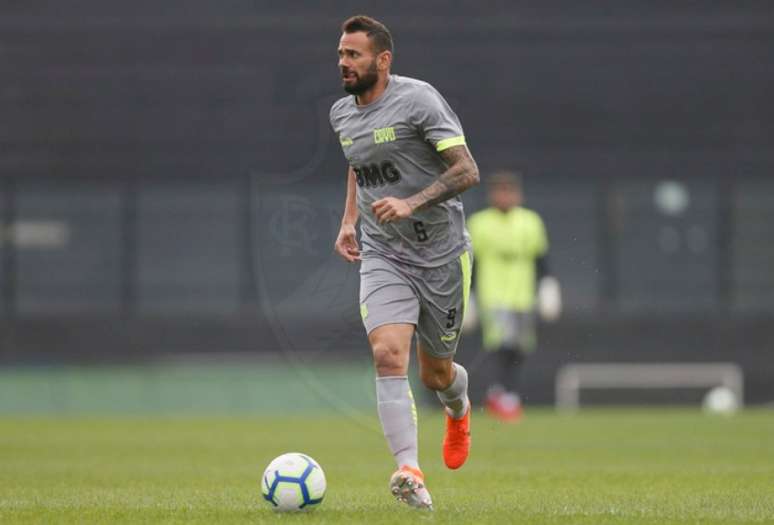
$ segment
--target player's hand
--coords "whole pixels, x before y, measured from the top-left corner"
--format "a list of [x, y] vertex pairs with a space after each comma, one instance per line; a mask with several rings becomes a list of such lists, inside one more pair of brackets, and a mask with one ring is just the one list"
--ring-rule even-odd
[[379, 223], [393, 222], [407, 218], [412, 214], [412, 208], [405, 200], [392, 197], [386, 197], [372, 203], [372, 210]]
[[356, 262], [361, 260], [359, 246], [357, 242], [356, 232], [354, 225], [342, 225], [339, 233], [335, 242], [334, 249], [344, 260], [351, 263]]

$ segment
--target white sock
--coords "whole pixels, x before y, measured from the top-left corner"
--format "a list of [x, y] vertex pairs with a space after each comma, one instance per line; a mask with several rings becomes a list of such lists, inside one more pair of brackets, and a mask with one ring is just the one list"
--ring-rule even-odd
[[376, 377], [377, 408], [384, 434], [390, 449], [399, 467], [405, 465], [418, 468], [417, 415], [413, 397], [407, 376]]
[[436, 391], [437, 395], [446, 408], [450, 416], [455, 419], [459, 419], [463, 417], [467, 411], [469, 403], [468, 396], [468, 375], [466, 369], [457, 363], [453, 363], [456, 374], [454, 379], [449, 387], [442, 391]]

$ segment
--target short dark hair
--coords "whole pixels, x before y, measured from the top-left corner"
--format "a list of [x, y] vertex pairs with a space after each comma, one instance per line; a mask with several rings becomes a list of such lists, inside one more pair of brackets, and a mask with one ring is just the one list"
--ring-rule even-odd
[[490, 187], [501, 187], [521, 190], [523, 186], [523, 174], [521, 171], [499, 170], [488, 177], [487, 182]]
[[387, 27], [382, 23], [371, 17], [364, 15], [356, 15], [345, 20], [342, 24], [341, 28], [344, 33], [348, 33], [365, 32], [371, 42], [376, 53], [380, 53], [384, 51], [393, 51], [393, 42], [391, 34]]

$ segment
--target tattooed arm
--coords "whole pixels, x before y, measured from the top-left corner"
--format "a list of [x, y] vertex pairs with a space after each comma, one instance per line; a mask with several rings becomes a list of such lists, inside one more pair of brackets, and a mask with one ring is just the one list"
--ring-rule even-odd
[[379, 222], [389, 222], [409, 217], [415, 211], [423, 209], [447, 200], [478, 184], [480, 180], [477, 166], [465, 144], [446, 149], [439, 153], [448, 167], [446, 171], [435, 181], [423, 190], [405, 199], [398, 199], [391, 197], [381, 199], [373, 203], [372, 208]]
[[406, 199], [412, 211], [421, 209], [444, 201], [459, 194], [471, 187], [479, 184], [479, 175], [477, 166], [465, 145], [460, 145], [443, 150], [440, 154], [448, 168], [436, 181], [420, 192]]

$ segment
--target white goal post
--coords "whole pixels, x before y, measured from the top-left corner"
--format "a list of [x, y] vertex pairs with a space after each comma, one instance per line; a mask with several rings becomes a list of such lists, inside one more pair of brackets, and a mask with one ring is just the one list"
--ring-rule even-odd
[[636, 388], [641, 389], [676, 388], [695, 388], [724, 386], [733, 391], [740, 407], [743, 403], [743, 374], [741, 368], [736, 363], [571, 363], [561, 367], [557, 373], [555, 386], [556, 406], [558, 410], [573, 411], [580, 407], [580, 392], [581, 388], [606, 389]]

